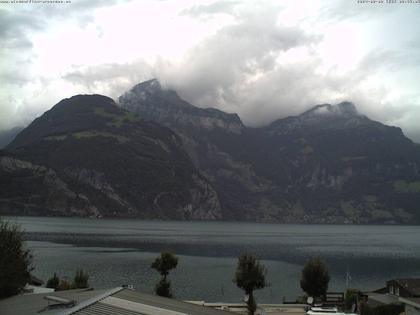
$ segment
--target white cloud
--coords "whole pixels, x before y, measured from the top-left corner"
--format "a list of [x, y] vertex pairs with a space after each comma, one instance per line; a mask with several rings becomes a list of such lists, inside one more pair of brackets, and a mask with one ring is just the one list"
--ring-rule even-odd
[[408, 28], [415, 30], [416, 20], [410, 6], [364, 6], [352, 1], [268, 1], [194, 1], [190, 0], [170, 1], [73, 1], [73, 5], [66, 8], [51, 6], [46, 9], [39, 7], [19, 11], [9, 8], [0, 12], [0, 25], [5, 25], [0, 34], [1, 47], [0, 78], [5, 83], [0, 89], [0, 130], [31, 119], [63, 98], [78, 93], [101, 93], [116, 97], [134, 84], [156, 76], [166, 85], [177, 89], [181, 95], [194, 104], [205, 107], [215, 107], [239, 114], [248, 125], [259, 125], [290, 114], [297, 114], [316, 103], [335, 102], [347, 99], [356, 103], [361, 111], [376, 119], [401, 126], [409, 135], [420, 140], [420, 130], [416, 123], [420, 117], [420, 99], [416, 79], [419, 75], [420, 35], [417, 31], [403, 33], [395, 28], [385, 32], [386, 26], [399, 24], [401, 30]]

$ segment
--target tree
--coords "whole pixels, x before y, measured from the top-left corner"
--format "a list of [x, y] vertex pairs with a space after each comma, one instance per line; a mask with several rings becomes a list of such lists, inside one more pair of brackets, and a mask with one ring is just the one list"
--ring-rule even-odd
[[302, 277], [300, 283], [302, 290], [306, 292], [309, 296], [316, 297], [320, 297], [325, 296], [327, 291], [330, 278], [327, 267], [323, 261], [318, 257], [316, 257], [309, 260], [304, 267], [302, 271]]
[[53, 277], [47, 280], [47, 282], [46, 287], [49, 288], [57, 289], [59, 285], [60, 281], [60, 280], [56, 273], [54, 273]]
[[30, 280], [30, 272], [34, 269], [31, 268], [32, 256], [30, 250], [24, 248], [22, 237], [22, 233], [17, 225], [0, 221], [0, 298], [11, 296], [19, 293]]
[[155, 259], [155, 260], [150, 267], [156, 270], [161, 274], [162, 278], [157, 284], [155, 288], [155, 293], [160, 296], [168, 297], [172, 297], [172, 294], [170, 286], [170, 281], [167, 280], [167, 278], [169, 271], [177, 267], [178, 262], [178, 258], [171, 253], [165, 252]]
[[74, 278], [73, 285], [73, 287], [77, 289], [82, 288], [87, 288], [89, 287], [88, 278], [89, 280], [89, 275], [81, 269], [78, 269]]
[[261, 289], [267, 286], [266, 277], [267, 272], [264, 266], [260, 264], [260, 263], [254, 255], [248, 253], [244, 253], [239, 256], [238, 261], [237, 269], [236, 269], [234, 281], [238, 287], [244, 290], [247, 296], [247, 300], [248, 314], [253, 315], [256, 310], [257, 306], [253, 294], [253, 290]]

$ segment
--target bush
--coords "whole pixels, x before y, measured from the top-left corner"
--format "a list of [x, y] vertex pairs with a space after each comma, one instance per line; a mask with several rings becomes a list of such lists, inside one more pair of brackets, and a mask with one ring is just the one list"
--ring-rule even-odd
[[404, 312], [404, 306], [401, 304], [390, 304], [386, 305], [380, 305], [374, 308], [373, 309], [373, 315], [398, 315], [403, 312]]
[[369, 306], [366, 302], [362, 303], [361, 302], [360, 310], [360, 314], [363, 315], [373, 315], [373, 308]]
[[346, 310], [351, 310], [352, 306], [356, 304], [357, 302], [357, 296], [359, 295], [360, 291], [356, 289], [347, 289], [345, 293], [345, 297], [344, 306]]
[[22, 233], [17, 225], [0, 221], [0, 298], [8, 297], [19, 293], [30, 280], [30, 272], [34, 269], [31, 268], [32, 256], [30, 250], [24, 248], [22, 237]]
[[53, 276], [53, 277], [49, 279], [48, 280], [46, 286], [48, 288], [50, 288], [57, 289], [59, 285], [60, 281], [59, 277], [58, 277], [55, 272]]
[[74, 278], [73, 287], [78, 289], [79, 288], [88, 288], [89, 286], [88, 282], [89, 276], [88, 274], [83, 271], [83, 269], [78, 269]]
[[61, 279], [58, 286], [56, 290], [59, 291], [61, 291], [73, 289], [72, 283], [66, 279]]

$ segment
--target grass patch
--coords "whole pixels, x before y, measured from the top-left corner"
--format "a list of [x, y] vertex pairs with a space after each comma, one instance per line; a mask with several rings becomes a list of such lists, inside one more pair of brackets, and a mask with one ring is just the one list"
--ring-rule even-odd
[[62, 141], [66, 139], [67, 137], [67, 135], [57, 135], [55, 136], [48, 136], [44, 138], [45, 140], [52, 141]]
[[103, 137], [116, 139], [118, 142], [123, 143], [129, 141], [129, 138], [125, 137], [126, 136], [116, 135], [108, 132], [92, 131], [81, 131], [83, 132], [78, 132], [73, 134], [73, 136], [77, 139], [89, 138], [98, 137]]
[[95, 114], [104, 117], [109, 118], [111, 121], [106, 124], [109, 126], [111, 126], [119, 128], [125, 123], [132, 123], [139, 122], [140, 118], [135, 114], [127, 111], [123, 111], [120, 115], [120, 113], [116, 114], [105, 111], [103, 108], [95, 108], [94, 111]]

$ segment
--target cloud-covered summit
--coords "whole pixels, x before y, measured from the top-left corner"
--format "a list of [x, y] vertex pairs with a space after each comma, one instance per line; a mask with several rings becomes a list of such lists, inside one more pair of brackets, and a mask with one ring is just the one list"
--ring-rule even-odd
[[[420, 116], [420, 95], [416, 84], [419, 73], [420, 35], [417, 31], [403, 33], [402, 29], [415, 29], [417, 19], [412, 6], [369, 6], [347, 1], [243, 1], [239, 0], [199, 1], [186, 0], [178, 2], [158, 1], [74, 1], [69, 6], [0, 6], [0, 34], [1, 50], [0, 77], [4, 83], [0, 89], [0, 130], [26, 123], [63, 98], [80, 93], [101, 93], [115, 98], [136, 84], [152, 77], [158, 78], [162, 85], [174, 89], [188, 102], [201, 107], [213, 107], [229, 112], [237, 112], [247, 125], [260, 126], [282, 117], [300, 114], [315, 104], [334, 103], [349, 100], [357, 104], [360, 112], [385, 123], [400, 126], [408, 136], [420, 141], [420, 128], [417, 122]], [[402, 27], [389, 29], [388, 25], [398, 25]]]

